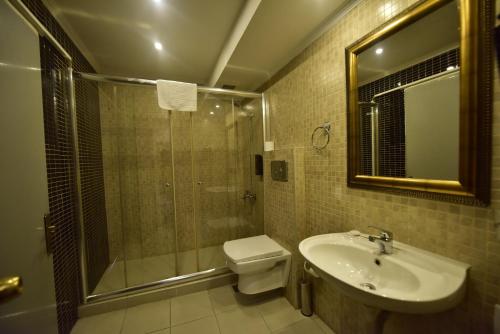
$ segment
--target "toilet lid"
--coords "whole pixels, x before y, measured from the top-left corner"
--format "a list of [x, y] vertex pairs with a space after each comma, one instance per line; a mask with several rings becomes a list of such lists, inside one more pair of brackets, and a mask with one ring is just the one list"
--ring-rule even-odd
[[282, 255], [283, 253], [283, 248], [277, 243], [266, 235], [258, 236], [234, 240], [225, 242], [223, 246], [224, 251], [228, 258], [237, 263]]

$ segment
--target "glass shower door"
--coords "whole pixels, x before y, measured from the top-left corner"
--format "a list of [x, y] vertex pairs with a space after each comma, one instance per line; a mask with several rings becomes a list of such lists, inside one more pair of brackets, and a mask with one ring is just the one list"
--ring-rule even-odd
[[158, 107], [155, 87], [104, 83], [99, 83], [99, 91], [109, 255], [109, 264], [92, 294], [99, 294], [214, 268], [225, 267], [225, 259], [222, 246], [225, 241], [263, 234], [263, 196], [262, 177], [255, 173], [255, 155], [262, 154], [262, 135], [261, 100], [239, 99], [224, 95], [198, 94], [198, 111], [192, 112], [165, 111]]
[[235, 122], [237, 133], [236, 139], [237, 147], [237, 162], [238, 166], [236, 175], [238, 187], [238, 193], [237, 208], [236, 212], [237, 222], [232, 230], [234, 239], [264, 234], [263, 221], [263, 200], [264, 188], [262, 171], [256, 170], [256, 157], [262, 157], [263, 153], [262, 118], [262, 99], [247, 100], [242, 101], [238, 101], [235, 105]]
[[262, 202], [262, 196], [257, 187], [257, 181], [254, 176], [254, 167], [253, 162], [260, 131], [254, 128], [259, 118], [257, 110], [251, 111], [249, 105], [253, 103], [249, 100], [243, 108], [244, 103], [233, 98], [225, 96], [207, 94], [199, 97], [198, 111], [192, 114], [193, 128], [193, 149], [194, 177], [197, 188], [195, 192], [195, 216], [199, 265], [199, 271], [225, 266], [225, 259], [222, 246], [225, 241], [251, 236], [262, 233], [262, 220], [256, 215], [257, 209]]
[[99, 88], [101, 115], [104, 175], [110, 263], [94, 293], [100, 293], [156, 281], [170, 277], [176, 276], [176, 240], [174, 210], [170, 121], [170, 112], [158, 108], [155, 88], [138, 86], [100, 83]]
[[231, 239], [231, 220], [235, 218], [237, 193], [236, 176], [236, 141], [234, 125], [234, 107], [232, 98], [208, 94], [199, 94], [199, 100], [198, 111], [192, 114], [193, 158], [193, 173], [196, 187], [194, 204], [195, 224], [197, 239], [197, 247], [199, 266], [199, 271], [224, 266], [225, 260], [222, 248], [223, 242]]
[[196, 247], [196, 235], [194, 221], [194, 189], [195, 189], [193, 173], [192, 132], [192, 113], [172, 111], [172, 124], [173, 162], [175, 182], [175, 199], [176, 221], [176, 236], [178, 256], [177, 273], [181, 275], [198, 272], [198, 261]]

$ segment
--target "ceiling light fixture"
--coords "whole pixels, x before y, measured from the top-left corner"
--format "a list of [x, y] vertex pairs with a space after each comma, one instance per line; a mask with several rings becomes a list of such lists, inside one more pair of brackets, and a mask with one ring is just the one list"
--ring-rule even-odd
[[157, 4], [161, 4], [162, 2], [162, 0], [153, 0], [153, 2]]
[[221, 105], [217, 104], [214, 106], [218, 109], [221, 107], [219, 106]]
[[210, 111], [210, 115], [214, 115], [214, 112], [212, 111]]
[[375, 51], [375, 52], [377, 55], [381, 55], [384, 51], [384, 49], [382, 48], [377, 48]]
[[155, 49], [160, 50], [164, 49], [163, 48], [162, 43], [158, 42], [155, 42], [154, 45]]

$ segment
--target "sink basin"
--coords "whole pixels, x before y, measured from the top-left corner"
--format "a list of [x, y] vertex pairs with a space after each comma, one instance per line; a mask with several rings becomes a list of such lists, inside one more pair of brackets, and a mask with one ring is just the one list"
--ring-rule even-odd
[[316, 273], [323, 279], [335, 284], [341, 292], [367, 305], [385, 310], [404, 313], [431, 313], [440, 312], [455, 307], [462, 299], [465, 293], [465, 284], [469, 265], [398, 242], [393, 242], [393, 254], [378, 254], [378, 246], [368, 240], [366, 235], [353, 233], [333, 233], [310, 237], [302, 241], [299, 245], [299, 250]]

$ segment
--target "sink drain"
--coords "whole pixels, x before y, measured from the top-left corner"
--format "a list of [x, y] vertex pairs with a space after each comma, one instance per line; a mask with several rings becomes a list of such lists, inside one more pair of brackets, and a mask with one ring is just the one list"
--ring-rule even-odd
[[376, 290], [375, 284], [374, 286], [372, 283], [361, 283], [360, 286], [364, 288], [367, 288], [371, 290]]

